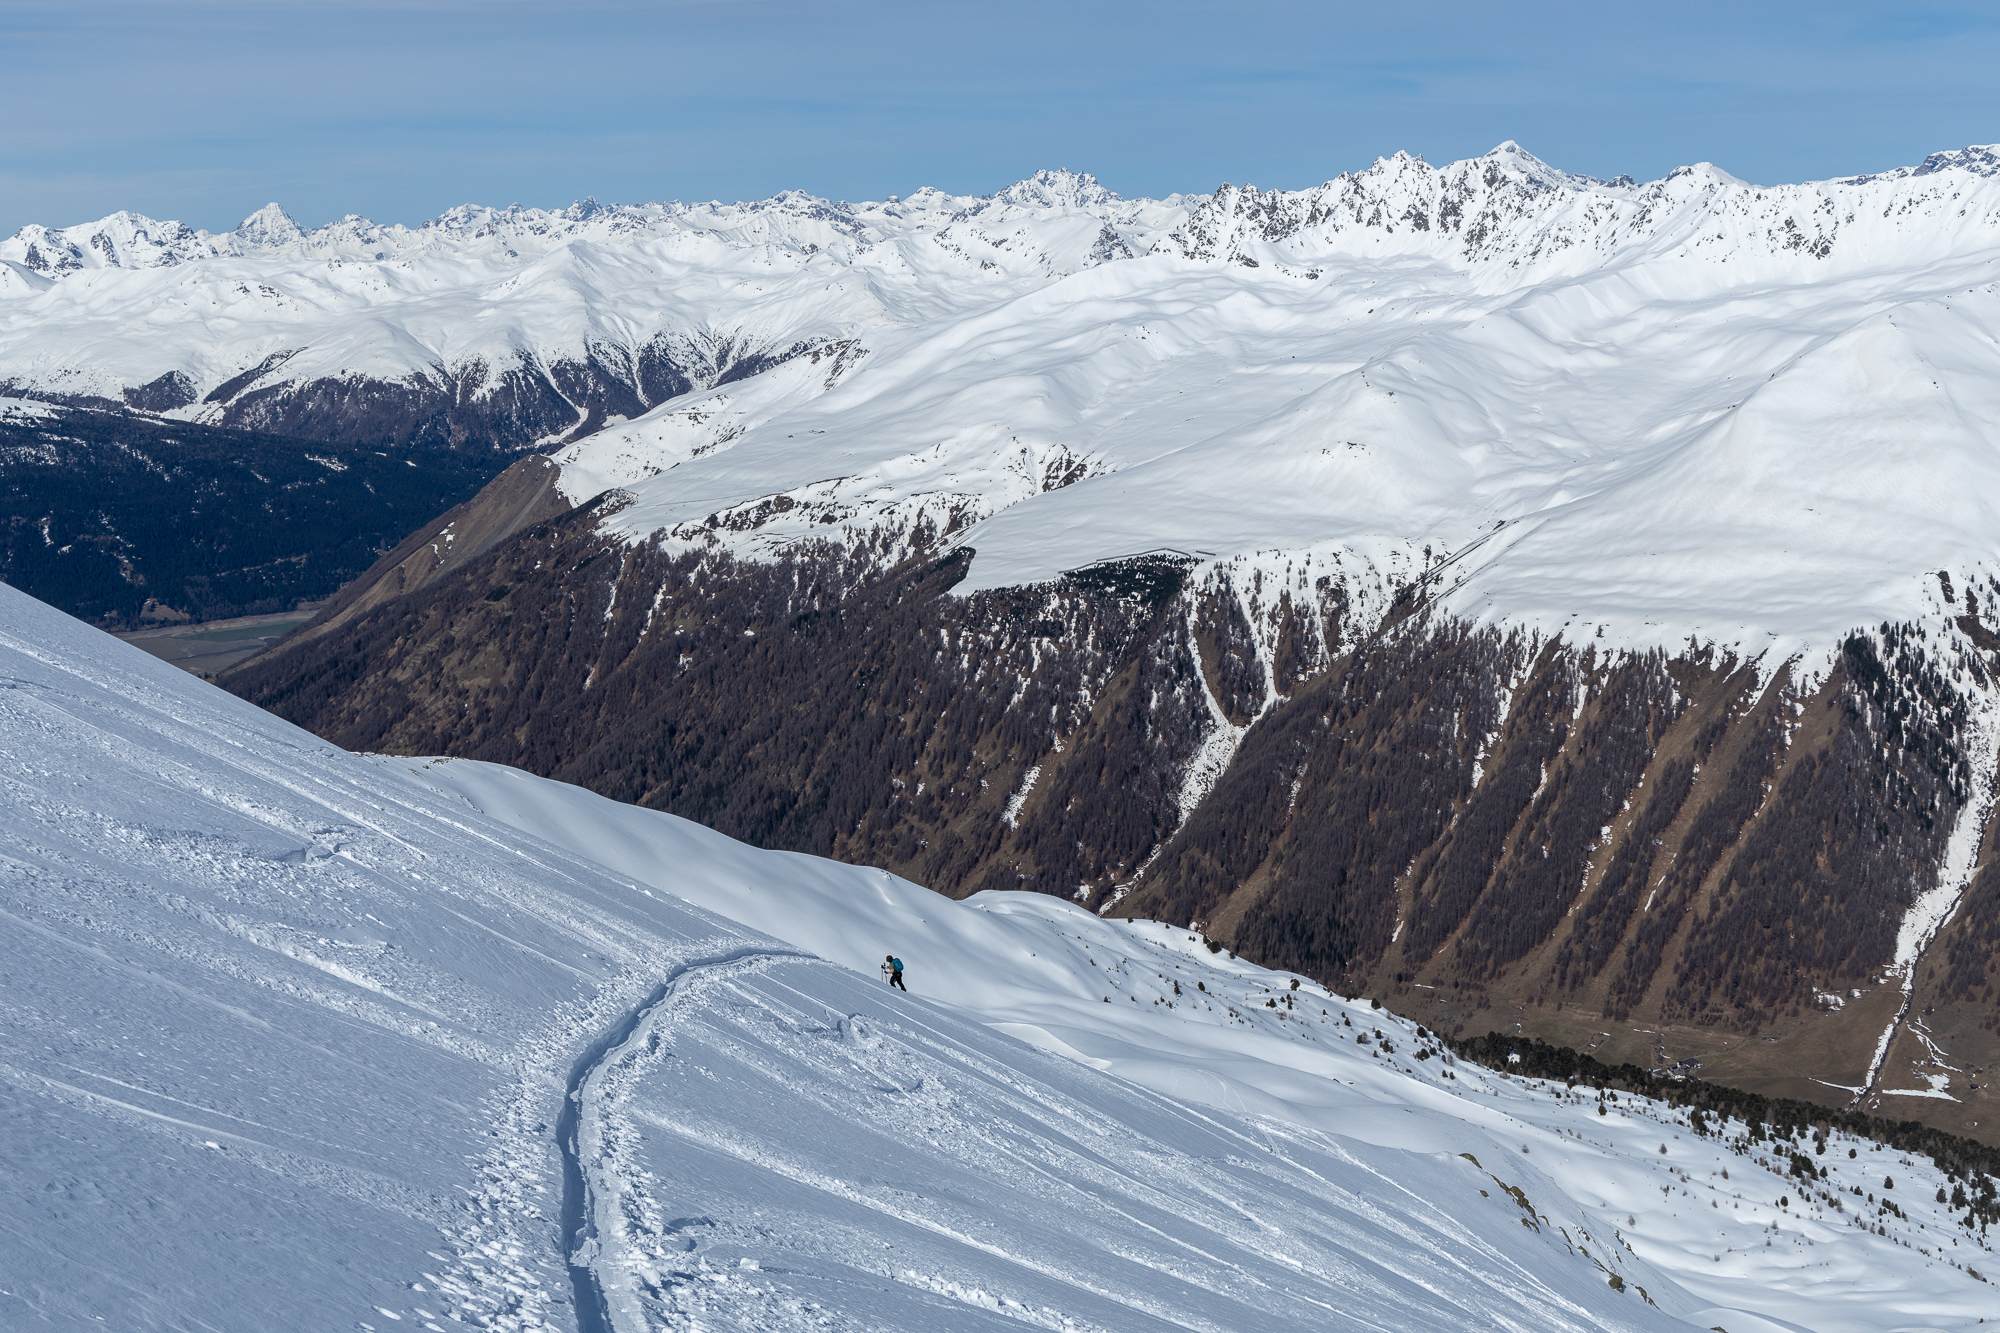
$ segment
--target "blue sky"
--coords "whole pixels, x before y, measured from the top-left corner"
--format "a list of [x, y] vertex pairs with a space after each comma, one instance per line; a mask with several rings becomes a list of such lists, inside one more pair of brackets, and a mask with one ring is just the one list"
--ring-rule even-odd
[[1465, 4], [1028, 0], [918, 4], [862, 0], [703, 0], [663, 3], [424, 0], [378, 3], [0, 0], [0, 235], [31, 221], [70, 225], [125, 207], [217, 231], [273, 198], [309, 226], [349, 213], [414, 223], [458, 202], [559, 206], [587, 194], [608, 201], [763, 197], [788, 187], [849, 200], [907, 193], [922, 185], [982, 194], [1047, 165], [1090, 171], [1125, 195], [1211, 190], [1223, 180], [1272, 188], [1312, 184], [1401, 148], [1439, 162], [1480, 153], [1509, 137], [1566, 170], [1647, 177], [1702, 159], [1763, 183], [1860, 173], [1915, 162], [1931, 150], [2000, 139], [2000, 3]]

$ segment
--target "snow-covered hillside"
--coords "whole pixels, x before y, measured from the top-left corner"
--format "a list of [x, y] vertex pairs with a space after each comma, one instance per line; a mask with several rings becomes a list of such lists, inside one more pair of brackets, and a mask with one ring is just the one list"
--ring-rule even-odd
[[[415, 229], [350, 218], [305, 232], [274, 203], [220, 237], [128, 213], [65, 229], [31, 226], [0, 243], [0, 385], [121, 401], [219, 423], [235, 401], [263, 390], [322, 384], [490, 396], [527, 377], [580, 401], [584, 384], [611, 380], [641, 404], [808, 346], [977, 307], [1151, 245], [1188, 215], [1181, 200], [1124, 202], [1087, 176], [1051, 171], [981, 199], [924, 190], [903, 200], [849, 206], [793, 192], [751, 204], [603, 206], [589, 200], [562, 211], [462, 207]], [[564, 431], [586, 420], [580, 407], [559, 421]]]
[[[1784, 1171], [1783, 1148], [1733, 1149], [1714, 1141], [1741, 1136], [1741, 1121], [1710, 1137], [1691, 1134], [1685, 1118], [1646, 1098], [1612, 1099], [1601, 1116], [1591, 1093], [1540, 1080], [1506, 1078], [1444, 1056], [1414, 1022], [1204, 947], [1201, 938], [1158, 922], [1107, 920], [1047, 895], [985, 892], [957, 904], [877, 870], [829, 880], [816, 859], [742, 849], [696, 824], [496, 765], [460, 760], [378, 760], [513, 827], [869, 975], [888, 940], [911, 968], [914, 991], [972, 1011], [1000, 1030], [1173, 1098], [1251, 1117], [1269, 1133], [1329, 1132], [1381, 1148], [1460, 1151], [1472, 1134], [1505, 1156], [1500, 1175], [1515, 1171], [1552, 1185], [1583, 1227], [1672, 1276], [1703, 1308], [1693, 1322], [1737, 1331], [1790, 1324], [1821, 1330], [1952, 1327], [1993, 1307], [1993, 1292], [1961, 1270], [1988, 1271], [1990, 1253], [1932, 1199], [1941, 1180], [1934, 1166], [1835, 1134], [1822, 1161], [1833, 1168], [1829, 1184], [1806, 1195]], [[1904, 1218], [1869, 1207], [1875, 1194], [1906, 1206]], [[1889, 1234], [1856, 1229], [1863, 1217]]]
[[[1606, 1107], [1446, 1061], [1408, 1024], [1203, 949], [1183, 931], [1105, 922], [1046, 898], [1008, 894], [957, 905], [874, 871], [746, 848], [694, 826], [491, 766], [354, 757], [0, 587], [0, 904], [12, 947], [1, 977], [1, 1308], [9, 1326], [483, 1328], [1603, 1328], [1949, 1328], [1991, 1309], [1991, 1288], [1964, 1273], [1984, 1255], [1927, 1204], [1937, 1172], [1836, 1140], [1828, 1157], [1844, 1187], [1894, 1173], [1908, 1220], [1831, 1206], [1631, 1098]], [[910, 961], [914, 994], [891, 993], [871, 973], [889, 949]]]
[[1990, 150], [1966, 150], [1884, 177], [1762, 189], [1699, 167], [1644, 186], [1569, 178], [1509, 146], [1439, 170], [1405, 157], [1298, 195], [1222, 190], [1146, 257], [1097, 267], [971, 311], [868, 333], [831, 366], [800, 361], [669, 405], [565, 449], [565, 488], [578, 500], [612, 485], [633, 493], [616, 529], [769, 552], [835, 532], [947, 530], [978, 552], [966, 589], [1035, 582], [1086, 563], [1165, 548], [1235, 576], [1301, 587], [1331, 576], [1360, 608], [1380, 607], [1392, 586], [1455, 557], [1446, 605], [1467, 617], [1645, 649], [1712, 643], [1776, 662], [1823, 652], [1854, 628], [1937, 613], [1935, 571], [1981, 585], [2000, 565], [1993, 535], [2000, 471], [2000, 182]]
[[1124, 201], [1088, 177], [1049, 171], [982, 199], [940, 193], [852, 206], [793, 193], [757, 203], [455, 211], [413, 230], [351, 218], [306, 232], [273, 205], [221, 237], [128, 214], [66, 229], [28, 227], [0, 244], [0, 385], [55, 398], [124, 400], [177, 415], [305, 433], [567, 438], [565, 491], [578, 500], [615, 485], [634, 492], [617, 530], [768, 553], [832, 535], [949, 533], [978, 549], [971, 588], [1032, 582], [1089, 562], [1166, 547], [1240, 575], [1338, 581], [1364, 610], [1421, 570], [1453, 557], [1451, 607], [1469, 616], [1640, 647], [1716, 643], [1745, 653], [1815, 657], [1851, 629], [1933, 612], [1924, 581], [1943, 568], [1963, 585], [1993, 574], [2000, 379], [2000, 155], [1969, 147], [1881, 176], [1762, 188], [1703, 164], [1650, 183], [1572, 176], [1512, 145], [1438, 168], [1401, 153], [1309, 190]]

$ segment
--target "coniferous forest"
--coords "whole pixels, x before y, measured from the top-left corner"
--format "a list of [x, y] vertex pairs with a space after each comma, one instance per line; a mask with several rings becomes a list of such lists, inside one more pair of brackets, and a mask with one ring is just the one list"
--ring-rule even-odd
[[134, 628], [145, 618], [203, 620], [280, 611], [332, 594], [412, 530], [474, 493], [514, 457], [487, 447], [463, 450], [338, 444], [148, 418], [111, 410], [61, 409], [49, 414], [0, 413], [0, 580], [104, 629]]

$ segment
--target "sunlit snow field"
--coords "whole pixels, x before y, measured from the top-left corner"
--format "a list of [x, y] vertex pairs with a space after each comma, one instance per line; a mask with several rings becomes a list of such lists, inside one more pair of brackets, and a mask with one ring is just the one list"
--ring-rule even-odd
[[[0, 594], [0, 914], [10, 946], [0, 976], [0, 1326], [117, 1328], [1354, 1329], [1955, 1328], [1995, 1313], [1994, 1288], [1965, 1273], [1988, 1259], [1932, 1203], [1938, 1171], [1835, 1138], [1824, 1161], [1878, 1197], [1886, 1174], [1910, 1221], [1808, 1200], [1785, 1179], [1635, 1098], [1610, 1104], [1450, 1062], [1404, 1021], [1207, 949], [1172, 925], [1108, 922], [1056, 899], [1007, 893], [955, 904], [881, 872], [748, 848], [694, 825], [487, 764], [351, 756], [3, 587]], [[911, 995], [888, 990], [875, 967], [892, 950], [909, 963]]]
[[453, 210], [416, 229], [349, 218], [306, 232], [273, 206], [218, 236], [128, 213], [62, 229], [32, 226], [0, 242], [0, 376], [14, 393], [107, 397], [174, 376], [190, 398], [169, 414], [219, 422], [243, 392], [277, 413], [289, 395], [435, 392], [475, 400], [554, 367], [672, 362], [679, 388], [555, 430], [565, 494], [577, 502], [615, 486], [631, 493], [614, 531], [764, 555], [825, 539], [941, 533], [976, 550], [964, 589], [1018, 586], [1093, 561], [1172, 547], [1216, 572], [1323, 576], [1347, 591], [1360, 624], [1393, 583], [1457, 556], [1440, 588], [1452, 612], [1606, 647], [1683, 650], [1693, 641], [1815, 671], [1853, 629], [1943, 613], [1935, 571], [1966, 587], [1999, 577], [1995, 423], [2000, 417], [2000, 157], [1991, 146], [1950, 150], [1896, 172], [1761, 186], [1700, 163], [1647, 183], [1572, 176], [1507, 141], [1481, 157], [1434, 167], [1400, 152], [1306, 190], [1119, 199], [1089, 177], [1048, 171], [980, 198], [920, 189], [906, 198], [850, 205], [791, 192], [762, 202]]

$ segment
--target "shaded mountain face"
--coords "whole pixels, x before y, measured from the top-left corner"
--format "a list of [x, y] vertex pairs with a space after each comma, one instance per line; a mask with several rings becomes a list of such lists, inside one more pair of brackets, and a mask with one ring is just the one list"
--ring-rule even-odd
[[130, 629], [151, 621], [203, 620], [289, 610], [301, 602], [326, 598], [371, 566], [382, 552], [439, 511], [477, 493], [507, 459], [492, 452], [418, 448], [392, 451], [149, 418], [128, 412], [65, 408], [0, 398], [0, 579], [44, 601], [102, 627]]
[[1955, 873], [1952, 834], [1983, 819], [1991, 775], [1973, 732], [1974, 696], [2000, 667], [2000, 653], [1930, 644], [1916, 628], [1889, 626], [1844, 642], [1837, 665], [1810, 687], [1722, 654], [1609, 653], [1462, 622], [1425, 603], [1422, 588], [1360, 628], [1338, 588], [1244, 584], [1164, 558], [1096, 567], [1035, 587], [955, 594], [979, 556], [966, 548], [891, 563], [892, 548], [833, 547], [762, 561], [607, 540], [620, 496], [527, 528], [416, 591], [381, 601], [319, 637], [257, 657], [224, 679], [229, 688], [349, 749], [493, 759], [702, 822], [747, 842], [884, 867], [953, 896], [1018, 887], [1053, 893], [1108, 913], [1186, 923], [1247, 957], [1300, 971], [1342, 991], [1378, 993], [1443, 1032], [1537, 1032], [1643, 1065], [1696, 1057], [1715, 1076], [1764, 1092], [1918, 1114], [1979, 1135], [1983, 1090], [1950, 1104], [1892, 1096], [1924, 1085], [1876, 1050], [1952, 1027], [1955, 1057], [1979, 1067], [1995, 1057], [1983, 878], [1944, 945], [1960, 963], [1948, 998], [1933, 981], [1943, 956], [1905, 948], [1906, 923]]

